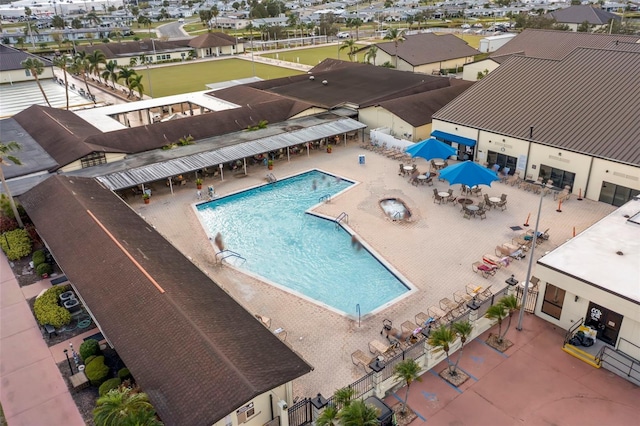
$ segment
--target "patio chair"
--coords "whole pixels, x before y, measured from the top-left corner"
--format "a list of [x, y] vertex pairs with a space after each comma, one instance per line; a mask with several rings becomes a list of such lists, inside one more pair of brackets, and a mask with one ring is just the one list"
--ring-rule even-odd
[[430, 327], [432, 326], [432, 324], [436, 323], [439, 318], [436, 318], [430, 315], [423, 312], [419, 312], [421, 313], [416, 314], [415, 319], [416, 324], [423, 328]]
[[521, 172], [517, 171], [513, 175], [508, 178], [506, 183], [512, 186], [513, 186], [520, 183], [522, 180], [520, 177], [520, 173]]
[[430, 306], [427, 310], [428, 316], [434, 319], [440, 323], [440, 321], [447, 317], [447, 313], [438, 307], [436, 306]]
[[475, 214], [476, 217], [480, 217], [482, 221], [482, 219], [486, 219], [486, 211], [484, 208], [484, 203], [479, 203], [482, 204], [482, 207], [478, 206], [480, 207], [479, 210], [476, 211]]
[[494, 205], [496, 208], [500, 208], [502, 211], [506, 210], [507, 206], [507, 200], [505, 199], [499, 202], [494, 204]]
[[352, 363], [357, 366], [362, 365], [365, 371], [368, 372], [369, 366], [375, 359], [366, 355], [364, 352], [359, 349], [351, 354]]
[[492, 285], [489, 285], [489, 286], [485, 288], [480, 292], [477, 294], [476, 301], [481, 302], [485, 301], [493, 296], [493, 292], [491, 289]]
[[481, 196], [482, 194], [482, 188], [479, 186], [475, 186], [471, 188], [471, 194], [475, 196]]
[[404, 163], [400, 163], [399, 166], [399, 176], [404, 176], [406, 172], [404, 169], [405, 164]]
[[529, 281], [532, 286], [530, 287], [533, 289], [537, 289], [540, 279], [532, 275]]
[[458, 290], [454, 292], [453, 297], [454, 295], [454, 300], [459, 303], [467, 303], [471, 301], [473, 297], [470, 295], [460, 290]]
[[492, 265], [488, 265], [483, 262], [477, 261], [479, 262], [474, 262], [472, 265], [472, 271], [476, 273], [479, 273], [482, 277], [486, 279], [490, 276], [494, 276], [498, 268], [496, 266]]
[[441, 204], [443, 200], [443, 197], [440, 196], [438, 192], [437, 188], [435, 188], [433, 189], [434, 195], [433, 194], [434, 203], [436, 203]]

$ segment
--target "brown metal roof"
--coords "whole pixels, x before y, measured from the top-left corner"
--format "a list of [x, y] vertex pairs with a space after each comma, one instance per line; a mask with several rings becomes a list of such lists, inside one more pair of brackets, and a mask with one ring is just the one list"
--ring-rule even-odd
[[107, 59], [113, 59], [119, 57], [123, 57], [154, 54], [164, 52], [187, 50], [188, 48], [185, 41], [166, 41], [146, 39], [142, 39], [138, 41], [114, 43], [98, 44], [91, 46], [78, 46], [78, 50], [87, 52], [89, 54], [96, 50], [102, 51]]
[[[397, 45], [397, 56], [414, 67], [427, 64], [461, 58], [471, 57], [480, 53], [480, 52], [469, 46], [466, 42], [452, 34], [442, 35], [439, 36], [432, 33], [423, 33], [419, 34], [405, 36], [405, 40]], [[393, 41], [381, 43], [376, 45], [379, 49], [392, 56], [396, 56], [396, 47]]]
[[24, 69], [22, 62], [30, 58], [35, 58], [41, 61], [45, 67], [52, 67], [52, 62], [48, 59], [25, 52], [0, 43], [0, 71], [19, 70]]
[[584, 22], [594, 25], [603, 25], [608, 23], [612, 19], [620, 21], [622, 18], [620, 16], [602, 9], [597, 5], [574, 5], [569, 7], [556, 10], [548, 13], [547, 16], [549, 15], [559, 23], [574, 24], [581, 24]]
[[421, 126], [431, 123], [433, 114], [458, 96], [474, 84], [474, 82], [451, 80], [452, 86], [417, 94], [391, 100], [380, 103], [380, 107], [384, 108], [415, 127]]
[[209, 33], [203, 34], [192, 39], [188, 43], [190, 47], [197, 48], [219, 47], [226, 46], [232, 46], [238, 43], [236, 38], [220, 32], [213, 32]]
[[435, 114], [432, 118], [523, 139], [529, 139], [529, 128], [533, 126], [533, 141], [593, 156], [640, 166], [640, 121], [637, 116], [640, 109], [640, 87], [636, 70], [640, 70], [640, 53], [578, 48], [561, 61], [515, 56]]
[[[52, 177], [19, 198], [67, 276], [91, 310], [101, 328], [152, 402], [165, 424], [178, 425], [211, 425], [256, 396], [308, 373], [312, 368], [291, 350], [133, 211], [113, 193], [91, 179], [58, 175]], [[161, 293], [148, 278], [110, 237], [107, 232], [112, 234], [114, 238], [165, 291]], [[90, 215], [94, 215], [107, 230], [102, 229]]]
[[636, 43], [640, 40], [639, 36], [612, 35], [595, 33], [526, 29], [524, 31], [489, 56], [500, 63], [509, 56], [516, 54], [531, 57], [553, 59], [562, 59], [577, 48], [582, 47], [601, 48], [621, 50], [620, 43]]

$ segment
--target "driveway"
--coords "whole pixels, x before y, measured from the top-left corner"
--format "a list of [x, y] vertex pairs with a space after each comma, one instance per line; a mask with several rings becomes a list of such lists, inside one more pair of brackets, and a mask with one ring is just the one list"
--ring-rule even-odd
[[182, 28], [183, 25], [185, 25], [185, 22], [180, 22], [176, 21], [157, 27], [156, 31], [159, 37], [166, 37], [169, 39], [181, 39], [189, 36], [189, 34], [185, 32]]

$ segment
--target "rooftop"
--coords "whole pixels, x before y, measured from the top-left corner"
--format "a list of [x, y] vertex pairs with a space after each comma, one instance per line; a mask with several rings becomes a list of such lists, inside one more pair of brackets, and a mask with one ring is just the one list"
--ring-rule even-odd
[[[479, 54], [477, 50], [469, 46], [466, 42], [452, 34], [442, 35], [437, 35], [433, 33], [423, 33], [414, 35], [406, 35], [404, 42], [398, 43], [397, 50], [397, 56], [413, 66], [418, 66], [443, 61], [473, 56]], [[396, 56], [396, 47], [393, 41], [376, 44], [377, 47], [392, 56]]]
[[538, 263], [559, 271], [600, 288], [604, 290], [640, 304], [640, 197], [636, 197], [558, 248], [540, 259]]

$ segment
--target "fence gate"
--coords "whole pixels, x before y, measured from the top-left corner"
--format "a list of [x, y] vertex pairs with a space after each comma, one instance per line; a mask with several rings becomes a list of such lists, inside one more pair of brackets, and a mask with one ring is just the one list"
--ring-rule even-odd
[[[525, 312], [530, 313], [534, 313], [538, 295], [538, 286], [528, 288], [528, 293], [527, 297], [526, 306], [524, 306]], [[523, 299], [524, 289], [522, 286], [518, 285], [516, 287], [516, 296], [519, 304], [521, 304]]]
[[291, 406], [288, 411], [289, 425], [292, 426], [300, 426], [308, 424], [311, 424], [313, 420], [312, 415], [312, 408], [311, 399], [307, 398], [304, 398]]

